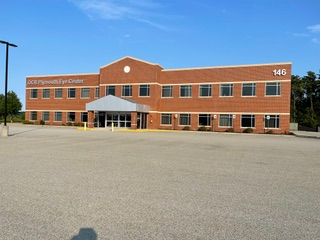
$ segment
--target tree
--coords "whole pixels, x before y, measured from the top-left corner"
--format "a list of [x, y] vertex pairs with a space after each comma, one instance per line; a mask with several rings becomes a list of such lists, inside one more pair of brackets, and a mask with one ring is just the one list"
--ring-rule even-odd
[[[9, 91], [7, 94], [7, 114], [12, 117], [19, 113], [19, 112], [22, 108], [22, 104], [16, 93], [12, 91]], [[2, 94], [0, 94], [0, 114], [3, 119], [4, 116], [4, 95]]]
[[320, 75], [313, 72], [309, 71], [306, 76], [300, 77], [296, 75], [292, 75], [291, 80], [291, 121], [297, 122], [301, 125], [313, 128], [320, 123]]

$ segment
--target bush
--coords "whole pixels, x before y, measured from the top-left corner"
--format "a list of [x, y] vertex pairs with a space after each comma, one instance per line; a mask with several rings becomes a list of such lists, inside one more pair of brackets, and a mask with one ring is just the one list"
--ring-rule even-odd
[[207, 131], [207, 128], [203, 126], [202, 126], [198, 128], [198, 131]]
[[190, 126], [186, 126], [182, 129], [184, 130], [188, 130], [186, 131], [190, 130]]
[[265, 133], [268, 134], [273, 134], [273, 130], [269, 130]]
[[23, 119], [22, 124], [33, 124], [35, 123], [28, 120], [24, 120]]
[[67, 126], [72, 126], [73, 124], [71, 122], [67, 122]]
[[81, 123], [74, 123], [73, 126], [77, 126], [77, 127], [81, 126]]
[[39, 125], [45, 125], [45, 122], [42, 118], [39, 123], [41, 124]]
[[233, 128], [229, 128], [224, 132], [234, 132], [234, 129]]
[[243, 130], [243, 133], [253, 133], [253, 129], [251, 128], [247, 128]]

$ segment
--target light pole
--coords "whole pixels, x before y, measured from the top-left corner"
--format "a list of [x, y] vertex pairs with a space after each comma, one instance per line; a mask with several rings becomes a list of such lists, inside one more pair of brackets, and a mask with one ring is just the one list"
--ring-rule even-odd
[[7, 118], [7, 95], [8, 77], [8, 60], [9, 46], [14, 47], [18, 47], [17, 45], [4, 41], [0, 40], [0, 43], [6, 45], [6, 62], [5, 79], [5, 88], [4, 105], [4, 125], [2, 131], [2, 136], [7, 137], [8, 135]]

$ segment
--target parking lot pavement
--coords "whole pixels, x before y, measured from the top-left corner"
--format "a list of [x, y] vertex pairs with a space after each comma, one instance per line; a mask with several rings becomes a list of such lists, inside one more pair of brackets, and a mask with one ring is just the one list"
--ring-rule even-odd
[[0, 239], [86, 239], [92, 239], [320, 239], [320, 184], [319, 139], [314, 139], [291, 136], [196, 132], [142, 132], [79, 131], [75, 128], [61, 127], [11, 125], [9, 138], [0, 138]]

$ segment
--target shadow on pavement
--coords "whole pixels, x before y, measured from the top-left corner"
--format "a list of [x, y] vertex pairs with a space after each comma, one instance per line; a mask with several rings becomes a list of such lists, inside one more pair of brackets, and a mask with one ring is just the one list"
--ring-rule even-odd
[[81, 228], [79, 231], [79, 233], [71, 238], [70, 240], [97, 240], [97, 234], [93, 228]]

